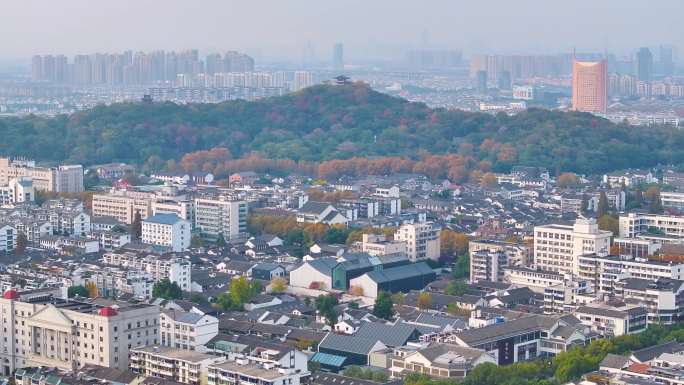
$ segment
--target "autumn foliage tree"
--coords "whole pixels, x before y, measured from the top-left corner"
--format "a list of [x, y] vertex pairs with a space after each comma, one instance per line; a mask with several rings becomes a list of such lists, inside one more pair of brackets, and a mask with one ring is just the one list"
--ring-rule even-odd
[[467, 252], [468, 248], [469, 238], [466, 234], [455, 232], [451, 230], [447, 229], [443, 229], [440, 233], [440, 246], [441, 254], [448, 256], [454, 256], [463, 254]]
[[417, 300], [417, 305], [420, 309], [425, 310], [430, 309], [432, 306], [432, 298], [429, 292], [421, 292], [418, 297]]
[[88, 281], [84, 286], [88, 293], [88, 297], [91, 298], [96, 298], [98, 295], [98, 288], [95, 282], [91, 281]]
[[577, 187], [579, 183], [579, 179], [575, 173], [569, 172], [563, 172], [557, 179], [557, 186], [563, 188], [573, 188]]
[[271, 280], [270, 287], [272, 293], [284, 293], [287, 289], [288, 284], [286, 279], [282, 277], [275, 277]]

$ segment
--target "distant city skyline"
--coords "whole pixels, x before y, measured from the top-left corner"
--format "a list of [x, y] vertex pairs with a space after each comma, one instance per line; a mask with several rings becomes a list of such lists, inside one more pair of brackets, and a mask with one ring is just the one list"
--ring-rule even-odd
[[[682, 4], [676, 0], [662, 0], [644, 7], [642, 2], [610, 0], [599, 2], [583, 0], [552, 8], [540, 1], [524, 0], [518, 2], [498, 1], [492, 4], [457, 2], [438, 0], [427, 6], [413, 2], [381, 0], [366, 2], [359, 0], [324, 2], [309, 0], [258, 3], [242, 1], [203, 1], [199, 6], [193, 2], [171, 0], [164, 2], [123, 0], [98, 2], [96, 7], [84, 0], [73, 0], [62, 2], [42, 2], [35, 0], [8, 0], [3, 3], [3, 14], [0, 18], [0, 36], [7, 36], [0, 51], [0, 62], [25, 62], [34, 54], [64, 54], [68, 56], [92, 52], [149, 51], [158, 49], [173, 50], [196, 48], [202, 53], [217, 52], [233, 49], [245, 52], [261, 62], [278, 61], [302, 62], [306, 58], [330, 62], [335, 42], [344, 44], [344, 58], [347, 63], [396, 57], [413, 48], [430, 47], [462, 50], [467, 56], [477, 53], [527, 53], [531, 54], [568, 52], [574, 47], [583, 52], [601, 52], [605, 50], [621, 55], [632, 53], [640, 47], [656, 47], [670, 44], [682, 52], [684, 27], [678, 20], [678, 12], [671, 12]], [[258, 28], [254, 18], [259, 15]]]

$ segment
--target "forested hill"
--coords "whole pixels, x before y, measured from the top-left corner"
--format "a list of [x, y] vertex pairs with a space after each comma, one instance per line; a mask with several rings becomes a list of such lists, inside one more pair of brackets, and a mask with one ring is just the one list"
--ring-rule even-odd
[[29, 156], [44, 161], [65, 161], [93, 164], [116, 161], [144, 163], [153, 155], [156, 162], [180, 158], [187, 153], [219, 147], [228, 148], [231, 158], [239, 158], [255, 151], [268, 158], [316, 161], [364, 156], [400, 156], [416, 158], [427, 153], [437, 154], [458, 153], [475, 161], [489, 160], [495, 169], [504, 169], [513, 164], [539, 165], [563, 170], [590, 173], [622, 168], [651, 166], [660, 163], [684, 163], [684, 134], [677, 129], [666, 127], [634, 127], [613, 124], [585, 113], [566, 113], [534, 109], [512, 116], [431, 109], [422, 104], [412, 103], [376, 92], [361, 83], [344, 86], [315, 86], [293, 94], [251, 102], [235, 101], [218, 104], [177, 105], [170, 103], [130, 103], [99, 107], [72, 115], [52, 118], [33, 117], [0, 119], [0, 154]]

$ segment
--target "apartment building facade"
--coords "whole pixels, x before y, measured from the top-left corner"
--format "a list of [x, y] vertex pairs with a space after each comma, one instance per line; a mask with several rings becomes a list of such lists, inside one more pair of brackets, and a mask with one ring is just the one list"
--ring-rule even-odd
[[10, 252], [16, 248], [18, 231], [14, 226], [7, 224], [0, 224], [0, 252]]
[[194, 199], [195, 211], [194, 225], [202, 234], [214, 238], [218, 238], [220, 234], [227, 241], [244, 237], [247, 231], [247, 223], [248, 207], [246, 201], [236, 200], [232, 200], [226, 197], [205, 197]]
[[395, 241], [401, 241], [406, 243], [406, 249], [409, 259], [413, 262], [427, 259], [438, 260], [440, 256], [440, 230], [431, 222], [404, 224], [398, 228], [394, 235]]
[[491, 281], [495, 282], [502, 281], [504, 277], [504, 269], [509, 266], [527, 266], [530, 252], [528, 247], [522, 244], [495, 240], [483, 239], [469, 242], [470, 266], [470, 283], [481, 281]]
[[218, 334], [219, 319], [210, 315], [172, 310], [163, 310], [160, 315], [160, 344], [163, 346], [192, 351], [202, 350], [203, 346]]
[[183, 291], [191, 291], [191, 276], [192, 266], [191, 262], [177, 257], [150, 254], [142, 256], [132, 252], [124, 252], [122, 253], [111, 252], [103, 254], [102, 258], [103, 264], [126, 267], [130, 269], [134, 269], [151, 274], [154, 280], [158, 281], [167, 278], [172, 282], [176, 282]]
[[643, 332], [647, 327], [647, 313], [646, 309], [640, 306], [627, 306], [620, 308], [604, 305], [588, 305], [579, 307], [574, 314], [583, 324], [589, 327], [594, 331], [606, 337], [612, 337]]
[[613, 293], [618, 281], [625, 278], [637, 278], [649, 280], [656, 280], [660, 278], [664, 278], [681, 280], [684, 279], [684, 263], [679, 263], [641, 258], [637, 258], [626, 255], [615, 256], [611, 255], [601, 256], [593, 254], [579, 256], [579, 274], [580, 278], [588, 280], [594, 285], [594, 289], [600, 293]]
[[146, 377], [154, 377], [189, 385], [202, 385], [202, 379], [207, 376], [207, 369], [210, 364], [226, 361], [224, 357], [216, 356], [202, 353], [179, 349], [152, 346], [138, 347], [130, 350], [130, 369], [136, 373], [142, 374]]
[[534, 265], [544, 270], [577, 275], [579, 271], [579, 256], [593, 253], [608, 254], [612, 232], [599, 229], [597, 222], [593, 219], [579, 218], [572, 226], [555, 224], [534, 227]]
[[232, 361], [209, 365], [208, 370], [208, 385], [232, 385], [236, 384], [253, 385], [300, 385], [302, 378], [307, 377], [311, 373], [298, 369], [278, 367], [271, 363], [262, 363], [257, 361], [253, 361], [248, 358], [240, 358]]
[[620, 237], [631, 238], [643, 233], [647, 233], [656, 231], [667, 236], [673, 237], [684, 238], [684, 216], [659, 214], [653, 214], [634, 212], [623, 214], [619, 216], [619, 227]]
[[665, 278], [661, 278], [654, 280], [635, 278], [627, 278], [619, 281], [616, 285], [615, 295], [631, 303], [635, 303], [648, 309], [648, 323], [671, 324], [684, 319], [684, 281]]

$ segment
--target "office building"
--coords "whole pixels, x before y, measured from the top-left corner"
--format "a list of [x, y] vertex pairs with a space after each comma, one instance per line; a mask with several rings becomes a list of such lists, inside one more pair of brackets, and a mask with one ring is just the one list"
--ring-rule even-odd
[[39, 190], [61, 193], [79, 193], [84, 191], [83, 180], [83, 169], [81, 165], [67, 165], [55, 167], [38, 167], [33, 160], [14, 158], [0, 158], [0, 186], [4, 186], [8, 185], [10, 180], [14, 178], [25, 177], [32, 178], [34, 189]]
[[37, 366], [56, 367], [65, 370], [76, 370], [88, 364], [123, 370], [128, 368], [128, 354], [131, 347], [157, 343], [159, 309], [152, 305], [118, 302], [113, 306], [101, 306], [94, 303], [84, 303], [72, 300], [66, 301], [52, 289], [38, 289], [34, 291], [20, 292], [12, 290], [6, 291], [0, 301], [0, 310], [4, 318], [4, 336], [9, 338], [0, 339], [0, 353], [4, 375], [19, 368]]
[[138, 212], [143, 220], [152, 215], [152, 202], [154, 194], [146, 192], [140, 192], [112, 189], [109, 193], [99, 194], [94, 194], [92, 200], [92, 212], [94, 217], [109, 217], [114, 218], [120, 222], [127, 224], [132, 224]]
[[572, 83], [572, 105], [574, 110], [578, 111], [596, 113], [605, 113], [607, 108], [607, 89], [608, 85], [607, 66], [607, 61], [603, 60], [595, 62], [590, 62], [573, 60]]
[[440, 230], [429, 221], [424, 223], [404, 224], [398, 228], [394, 235], [395, 241], [401, 241], [406, 243], [406, 249], [409, 259], [413, 262], [426, 259], [438, 260], [440, 256]]
[[344, 69], [344, 48], [342, 43], [336, 43], [333, 47], [333, 68], [340, 70], [340, 69]]
[[506, 70], [500, 73], [498, 79], [498, 88], [501, 90], [511, 90], [512, 85], [511, 72]]
[[609, 253], [611, 231], [599, 230], [598, 225], [594, 219], [579, 218], [572, 226], [555, 224], [534, 227], [534, 265], [543, 270], [575, 275], [579, 274], [579, 256], [594, 253], [605, 255]]
[[653, 70], [653, 57], [651, 52], [649, 48], [645, 47], [641, 47], [637, 54], [637, 66], [636, 71], [638, 80], [649, 84], [652, 80]]
[[195, 228], [199, 230], [202, 235], [213, 238], [217, 238], [221, 236], [227, 241], [236, 239], [245, 236], [247, 230], [246, 225], [248, 210], [246, 201], [232, 200], [223, 196], [218, 197], [210, 197], [196, 198], [194, 202], [195, 210]]
[[180, 252], [185, 250], [190, 247], [191, 233], [191, 226], [189, 222], [173, 214], [157, 214], [142, 221], [142, 242], [145, 243], [165, 247], [174, 252]]
[[661, 45], [659, 49], [659, 56], [660, 73], [664, 76], [673, 76], [675, 67], [674, 62], [674, 55], [672, 46], [663, 46]]

